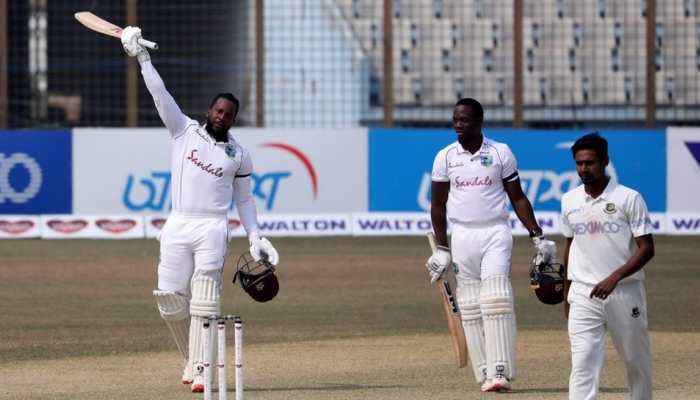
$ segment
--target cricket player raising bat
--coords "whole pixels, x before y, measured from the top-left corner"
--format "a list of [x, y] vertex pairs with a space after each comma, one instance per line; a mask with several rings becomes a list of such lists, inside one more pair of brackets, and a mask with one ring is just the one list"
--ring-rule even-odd
[[[508, 391], [515, 376], [516, 327], [510, 274], [511, 266], [512, 237], [508, 219], [507, 199], [509, 199], [517, 216], [530, 233], [536, 248], [538, 261], [554, 262], [556, 250], [554, 242], [545, 239], [535, 217], [530, 203], [521, 188], [515, 157], [508, 146], [485, 137], [482, 132], [483, 108], [476, 99], [466, 98], [458, 101], [454, 108], [452, 124], [458, 139], [438, 152], [433, 162], [431, 215], [437, 246], [427, 263], [432, 282], [436, 282], [448, 267], [455, 265], [457, 284], [456, 294], [474, 375], [483, 392]], [[448, 219], [452, 225], [451, 247], [449, 246], [446, 232]]]
[[275, 266], [279, 260], [278, 252], [267, 239], [259, 236], [257, 225], [257, 213], [251, 189], [252, 162], [248, 151], [239, 145], [229, 132], [239, 110], [239, 100], [229, 93], [215, 95], [208, 110], [206, 124], [202, 126], [184, 114], [166, 89], [164, 83], [152, 64], [149, 53], [139, 42], [141, 31], [138, 27], [128, 27], [123, 30], [121, 40], [127, 55], [137, 58], [147, 88], [153, 98], [158, 112], [171, 137], [172, 210], [160, 234], [160, 257], [157, 289], [154, 293], [160, 313], [168, 326], [185, 361], [182, 383], [191, 384], [192, 392], [201, 392], [204, 388], [203, 368], [204, 350], [202, 344], [203, 322], [208, 316], [220, 314], [220, 297], [223, 267], [229, 239], [227, 214], [232, 198], [235, 198], [237, 210], [250, 242], [250, 253], [256, 261], [264, 257]]

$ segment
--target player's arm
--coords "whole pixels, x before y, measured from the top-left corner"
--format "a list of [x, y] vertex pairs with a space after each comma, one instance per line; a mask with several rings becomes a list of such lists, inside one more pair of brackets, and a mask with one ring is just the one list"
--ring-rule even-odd
[[536, 233], [536, 236], [542, 236], [542, 230], [538, 224], [531, 204], [529, 200], [525, 195], [520, 184], [520, 180], [517, 176], [513, 179], [509, 180], [504, 179], [503, 184], [510, 201], [517, 216], [529, 233]]
[[568, 296], [568, 292], [571, 284], [571, 280], [569, 278], [568, 270], [570, 249], [573, 241], [573, 237], [566, 237], [565, 249], [564, 250], [563, 264], [565, 267], [564, 292], [564, 305], [565, 317], [568, 318], [570, 305], [567, 300]]
[[516, 172], [516, 177], [510, 180], [504, 179], [503, 183], [514, 210], [519, 219], [525, 227], [533, 241], [536, 251], [536, 263], [545, 262], [554, 262], [556, 257], [556, 245], [553, 241], [546, 239], [541, 228], [537, 223], [532, 206], [530, 202], [522, 190], [519, 179]]
[[605, 279], [597, 284], [590, 293], [590, 297], [597, 297], [603, 299], [607, 298], [617, 285], [619, 281], [635, 273], [643, 268], [653, 257], [655, 252], [652, 234], [651, 220], [645, 203], [641, 196], [637, 192], [623, 207], [629, 226], [637, 247], [635, 251], [627, 262], [616, 270], [609, 276]]
[[261, 237], [258, 230], [257, 215], [257, 210], [252, 191], [252, 176], [253, 168], [252, 161], [248, 153], [244, 152], [241, 166], [234, 177], [233, 186], [233, 193], [240, 220], [248, 236], [250, 247], [250, 253], [256, 261], [260, 260], [264, 255], [271, 264], [277, 265], [279, 261], [279, 254], [268, 239]]
[[498, 152], [502, 164], [501, 177], [504, 188], [512, 205], [514, 211], [521, 222], [533, 238], [543, 238], [542, 230], [537, 223], [532, 206], [529, 200], [525, 195], [522, 189], [519, 177], [516, 158], [508, 146], [506, 146]]
[[446, 207], [450, 186], [450, 182], [446, 182], [432, 181], [431, 188], [432, 195], [431, 200], [431, 219], [437, 245], [449, 247], [447, 239], [447, 230]]
[[629, 260], [605, 279], [597, 284], [590, 293], [590, 297], [597, 297], [601, 299], [607, 298], [621, 280], [635, 273], [643, 268], [653, 257], [655, 253], [653, 238], [652, 234], [647, 234], [634, 238], [637, 248]]
[[450, 187], [450, 180], [447, 170], [447, 160], [445, 151], [441, 151], [436, 156], [434, 160], [431, 178], [431, 207], [430, 211], [435, 239], [435, 246], [431, 255], [426, 263], [431, 283], [433, 285], [452, 264], [452, 257], [447, 238], [447, 216], [446, 209]]
[[259, 238], [257, 219], [257, 210], [252, 191], [252, 174], [253, 168], [252, 161], [248, 153], [243, 153], [241, 166], [236, 173], [233, 183], [233, 193], [240, 220], [249, 238], [250, 239]]
[[140, 65], [145, 84], [154, 101], [156, 108], [161, 119], [166, 127], [173, 137], [177, 137], [183, 133], [189, 121], [166, 88], [162, 79], [150, 61], [150, 56], [148, 52], [138, 41], [141, 36], [141, 29], [134, 27], [126, 27], [123, 31], [121, 38], [124, 48], [129, 56], [136, 57]]

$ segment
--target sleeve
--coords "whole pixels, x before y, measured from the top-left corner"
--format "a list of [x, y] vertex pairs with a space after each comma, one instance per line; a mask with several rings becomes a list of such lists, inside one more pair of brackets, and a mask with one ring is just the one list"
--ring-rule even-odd
[[560, 229], [563, 235], [564, 236], [568, 238], [573, 238], [574, 236], [574, 232], [568, 219], [568, 216], [566, 210], [565, 211], [563, 204], [562, 207], [560, 215]]
[[252, 191], [252, 177], [253, 165], [249, 153], [245, 150], [242, 157], [242, 163], [233, 181], [233, 193], [239, 217], [249, 237], [258, 236], [257, 211]]
[[505, 145], [502, 154], [503, 159], [501, 160], [503, 168], [502, 169], [502, 175], [501, 177], [504, 181], [509, 182], [516, 180], [518, 177], [517, 162], [515, 157], [509, 146]]
[[431, 177], [432, 181], [439, 182], [448, 182], [450, 181], [449, 177], [447, 173], [447, 168], [446, 151], [440, 151], [434, 159]]
[[634, 237], [638, 237], [652, 233], [652, 222], [645, 202], [640, 194], [635, 192], [628, 203], [627, 203], [625, 212], [628, 219], [631, 231]]
[[183, 134], [190, 120], [181, 110], [169, 92], [168, 92], [162, 79], [150, 61], [146, 61], [141, 64], [141, 72], [146, 86], [154, 101], [156, 108], [161, 119], [173, 138], [177, 138]]

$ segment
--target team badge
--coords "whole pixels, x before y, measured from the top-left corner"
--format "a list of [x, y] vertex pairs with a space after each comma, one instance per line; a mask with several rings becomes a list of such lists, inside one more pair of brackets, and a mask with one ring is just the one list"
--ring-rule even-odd
[[640, 316], [640, 312], [638, 307], [634, 307], [632, 310], [632, 312], [631, 316], [634, 318], [638, 318]]
[[482, 154], [481, 153], [480, 158], [481, 165], [487, 167], [492, 165], [493, 163], [493, 157], [489, 154]]
[[605, 207], [604, 212], [608, 214], [613, 214], [616, 212], [616, 208], [614, 203], [606, 203]]
[[235, 158], [236, 154], [236, 149], [234, 145], [228, 144], [227, 144], [225, 148], [225, 152], [227, 156], [231, 158]]

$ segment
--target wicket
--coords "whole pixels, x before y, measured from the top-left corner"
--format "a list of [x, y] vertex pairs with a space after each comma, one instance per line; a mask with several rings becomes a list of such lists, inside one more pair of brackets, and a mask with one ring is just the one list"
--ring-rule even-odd
[[203, 343], [205, 352], [203, 361], [204, 367], [204, 400], [212, 400], [212, 367], [211, 369], [213, 348], [212, 331], [210, 328], [211, 321], [216, 321], [218, 334], [217, 337], [217, 354], [218, 386], [219, 400], [227, 400], [226, 350], [226, 321], [234, 321], [234, 355], [235, 377], [235, 400], [244, 400], [243, 367], [243, 325], [240, 316], [234, 315], [223, 315], [221, 316], [212, 316], [204, 322], [204, 333]]

